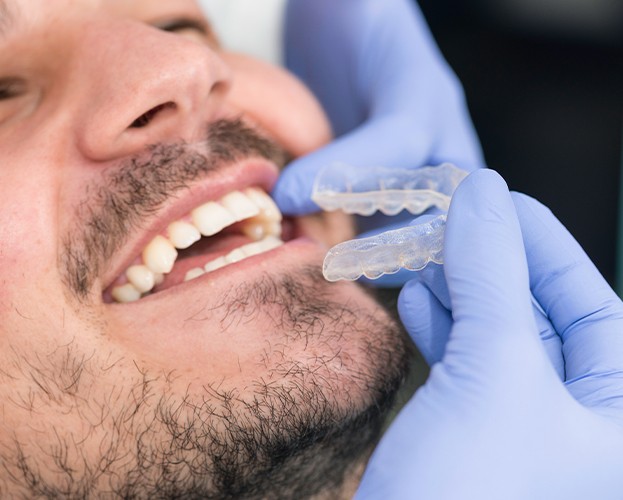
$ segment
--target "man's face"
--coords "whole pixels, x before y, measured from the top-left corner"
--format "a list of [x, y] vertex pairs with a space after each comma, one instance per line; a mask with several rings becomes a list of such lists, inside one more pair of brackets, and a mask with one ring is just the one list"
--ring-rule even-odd
[[326, 248], [317, 237], [340, 225], [328, 218], [313, 221], [281, 220], [266, 199], [286, 158], [300, 156], [326, 143], [331, 135], [324, 114], [306, 89], [280, 69], [219, 50], [195, 2], [183, 0], [5, 0], [0, 9], [0, 392], [2, 407], [0, 491], [4, 494], [80, 496], [106, 492], [143, 497], [269, 496], [310, 494], [340, 488], [370, 451], [383, 413], [404, 372], [405, 350], [401, 334], [387, 314], [358, 285], [325, 283], [318, 271]]

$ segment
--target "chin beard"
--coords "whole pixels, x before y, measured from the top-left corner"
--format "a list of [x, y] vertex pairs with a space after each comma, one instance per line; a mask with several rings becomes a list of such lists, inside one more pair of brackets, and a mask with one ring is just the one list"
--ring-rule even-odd
[[[129, 498], [299, 498], [315, 496], [337, 496], [359, 471], [375, 445], [395, 396], [407, 374], [412, 347], [398, 323], [380, 308], [373, 311], [363, 310], [372, 303], [366, 299], [364, 306], [332, 299], [329, 286], [314, 267], [291, 276], [268, 277], [233, 291], [225, 315], [247, 318], [277, 306], [282, 313], [273, 327], [287, 337], [277, 359], [263, 360], [271, 376], [254, 381], [252, 388], [226, 388], [222, 382], [187, 388], [183, 395], [173, 389], [181, 380], [171, 375], [163, 378], [145, 370], [130, 386], [97, 402], [85, 396], [88, 407], [100, 407], [106, 414], [83, 442], [78, 443], [70, 428], [50, 425], [47, 434], [55, 437], [47, 448], [41, 444], [25, 446], [16, 436], [10, 453], [2, 456], [8, 476], [4, 484], [13, 486], [3, 493], [23, 492], [27, 498], [107, 496]], [[322, 345], [325, 353], [303, 361], [290, 355], [302, 345]], [[75, 395], [56, 399], [51, 412], [62, 413], [61, 401], [74, 404], [64, 414], [76, 414], [84, 423], [84, 409], [77, 408]], [[341, 352], [345, 341], [356, 342], [357, 361]], [[88, 445], [88, 455], [79, 447]]]

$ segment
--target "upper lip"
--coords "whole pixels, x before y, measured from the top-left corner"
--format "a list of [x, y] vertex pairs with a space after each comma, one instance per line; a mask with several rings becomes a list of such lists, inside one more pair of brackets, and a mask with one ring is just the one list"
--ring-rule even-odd
[[146, 222], [146, 226], [132, 233], [104, 270], [101, 280], [103, 290], [112, 284], [115, 280], [140, 254], [143, 248], [157, 235], [162, 233], [170, 223], [179, 219], [196, 207], [209, 201], [215, 200], [230, 192], [254, 186], [261, 188], [270, 193], [278, 177], [278, 169], [276, 165], [268, 160], [257, 157], [252, 157], [223, 167], [179, 193], [169, 198], [165, 204]]

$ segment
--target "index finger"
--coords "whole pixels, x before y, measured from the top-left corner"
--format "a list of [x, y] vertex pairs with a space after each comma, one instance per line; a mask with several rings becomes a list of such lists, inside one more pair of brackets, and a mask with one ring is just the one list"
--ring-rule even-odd
[[[318, 207], [311, 199], [313, 184], [319, 172], [328, 165], [343, 163], [355, 166], [388, 166], [398, 168], [409, 168], [423, 165], [430, 154], [431, 145], [434, 141], [428, 132], [419, 133], [415, 130], [417, 124], [405, 124], [401, 115], [368, 122], [350, 133], [337, 139], [328, 145], [295, 161], [286, 167], [280, 176], [272, 194], [282, 212], [288, 215], [301, 215], [318, 211]], [[396, 133], [396, 130], [408, 130], [409, 132]]]
[[530, 282], [533, 293], [547, 314], [562, 339], [567, 381], [584, 378], [590, 375], [595, 380], [599, 375], [623, 370], [623, 305], [578, 243], [548, 209], [535, 200], [523, 195], [514, 194], [514, 200], [521, 226], [530, 272]]

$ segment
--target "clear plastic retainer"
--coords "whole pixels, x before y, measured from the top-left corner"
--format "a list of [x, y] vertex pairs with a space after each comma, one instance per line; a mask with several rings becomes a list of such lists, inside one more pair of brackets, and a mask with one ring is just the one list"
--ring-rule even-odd
[[[426, 167], [417, 169], [363, 168], [340, 165], [328, 166], [320, 172], [315, 183], [312, 198], [323, 210], [330, 211], [340, 209], [348, 213], [369, 216], [379, 211], [387, 215], [395, 215], [404, 209], [417, 216], [432, 206], [447, 212], [454, 189], [469, 174], [450, 164], [444, 164], [438, 167]], [[386, 274], [393, 274], [402, 269], [415, 270], [423, 269], [430, 262], [443, 264], [443, 246], [446, 217], [445, 213], [429, 221], [382, 233], [373, 237], [348, 241], [335, 246], [328, 253], [323, 264], [323, 274], [328, 281], [355, 280], [365, 276], [370, 279], [377, 279]]]
[[404, 210], [417, 215], [434, 206], [447, 212], [452, 194], [460, 182], [467, 176], [466, 172], [450, 164], [443, 164], [437, 167], [426, 167], [415, 169], [396, 169], [384, 167], [364, 168], [351, 166], [344, 164], [335, 164], [321, 170], [315, 181], [312, 196], [313, 201], [326, 211], [341, 210], [350, 214], [369, 216], [379, 211], [387, 215], [395, 215]]
[[349, 280], [356, 280], [363, 276], [373, 280], [377, 279], [386, 274], [393, 274], [402, 269], [406, 269], [414, 271], [422, 269], [430, 262], [443, 264], [443, 241], [446, 216], [441, 215], [428, 222], [382, 233], [377, 236], [344, 242], [331, 248], [324, 260], [323, 269], [324, 276], [328, 281]]

